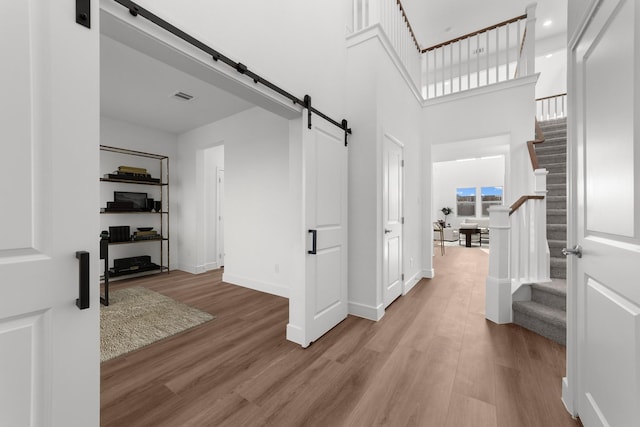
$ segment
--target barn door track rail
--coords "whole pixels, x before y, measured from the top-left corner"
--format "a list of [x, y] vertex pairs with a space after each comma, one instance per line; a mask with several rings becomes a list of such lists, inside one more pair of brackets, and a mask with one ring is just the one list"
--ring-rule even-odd
[[148, 20], [209, 55], [215, 62], [219, 61], [234, 69], [239, 73], [245, 75], [253, 80], [255, 84], [261, 84], [296, 104], [308, 110], [308, 126], [311, 130], [311, 117], [312, 113], [320, 117], [343, 130], [345, 137], [345, 147], [348, 143], [348, 136], [353, 132], [348, 126], [348, 121], [344, 119], [340, 122], [332, 119], [311, 105], [311, 96], [305, 95], [303, 99], [297, 97], [253, 72], [244, 64], [233, 60], [200, 41], [132, 1], [126, 0], [113, 0], [128, 9], [131, 15], [136, 16], [140, 16]]

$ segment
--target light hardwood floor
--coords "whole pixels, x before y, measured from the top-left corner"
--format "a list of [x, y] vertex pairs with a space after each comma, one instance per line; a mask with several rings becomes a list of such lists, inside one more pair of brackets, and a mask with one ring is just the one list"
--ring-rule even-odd
[[558, 427], [579, 425], [566, 412], [560, 400], [561, 381], [565, 368], [565, 348], [515, 325], [496, 325], [483, 318], [484, 292], [488, 255], [477, 248], [447, 247], [445, 256], [435, 256], [436, 279], [423, 280], [409, 293], [392, 304], [378, 323], [351, 316], [306, 350], [284, 339], [289, 307], [286, 299], [222, 283], [220, 270], [200, 275], [177, 272], [117, 283], [111, 289], [137, 285], [149, 288], [216, 315], [217, 319], [101, 365], [101, 426], [375, 426], [512, 427], [525, 426]]

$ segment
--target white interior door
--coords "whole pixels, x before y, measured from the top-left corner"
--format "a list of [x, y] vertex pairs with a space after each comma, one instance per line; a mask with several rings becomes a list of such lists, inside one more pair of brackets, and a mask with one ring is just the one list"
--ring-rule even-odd
[[348, 310], [347, 291], [347, 174], [348, 149], [345, 145], [343, 131], [319, 117], [312, 116], [312, 129], [307, 129], [307, 114], [303, 114], [302, 141], [304, 156], [304, 187], [307, 246], [305, 265], [305, 305], [304, 346], [314, 341], [347, 317]]
[[637, 426], [640, 421], [640, 288], [638, 284], [638, 267], [640, 263], [640, 95], [639, 79], [640, 67], [640, 6], [636, 0], [603, 0], [593, 9], [580, 38], [572, 47], [573, 75], [575, 79], [574, 123], [570, 128], [571, 142], [577, 146], [574, 152], [576, 184], [576, 243], [582, 247], [583, 258], [569, 257], [570, 293], [575, 308], [576, 334], [568, 343], [569, 373], [576, 372], [578, 377], [570, 378], [577, 386], [577, 411], [585, 427], [602, 426]]
[[217, 241], [218, 263], [218, 267], [223, 267], [224, 265], [224, 191], [224, 169], [218, 169], [217, 174], [217, 213], [218, 217], [217, 226]]
[[[0, 149], [0, 345], [0, 426], [99, 426], [99, 361], [98, 222], [99, 75], [98, 2], [92, 2], [92, 28], [88, 29], [75, 23], [75, 0], [0, 1], [0, 50], [3, 64], [0, 68], [0, 80], [3, 84], [3, 95], [0, 99], [0, 128], [3, 134]], [[90, 307], [82, 310], [75, 304], [79, 294], [79, 262], [76, 251], [88, 251], [90, 255], [89, 271]]]
[[402, 260], [403, 250], [403, 232], [402, 228], [403, 216], [403, 145], [398, 141], [385, 134], [383, 152], [383, 278], [383, 298], [385, 308], [401, 295], [403, 286], [403, 264]]

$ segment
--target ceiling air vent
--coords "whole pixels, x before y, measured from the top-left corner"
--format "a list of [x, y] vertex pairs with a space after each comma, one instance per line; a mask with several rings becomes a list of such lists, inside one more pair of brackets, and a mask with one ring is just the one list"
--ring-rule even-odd
[[172, 98], [177, 100], [184, 101], [189, 101], [195, 98], [194, 97], [194, 96], [188, 94], [180, 91], [177, 92], [171, 95]]

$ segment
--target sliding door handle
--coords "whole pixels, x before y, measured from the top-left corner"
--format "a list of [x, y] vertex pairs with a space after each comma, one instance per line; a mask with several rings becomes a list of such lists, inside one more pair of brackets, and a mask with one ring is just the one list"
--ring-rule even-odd
[[81, 310], [89, 308], [90, 304], [89, 299], [89, 295], [90, 273], [89, 269], [90, 263], [89, 252], [85, 251], [76, 251], [76, 257], [79, 261], [79, 298], [75, 300], [77, 307]]
[[312, 249], [308, 251], [308, 254], [316, 254], [317, 246], [317, 230], [316, 230], [311, 229], [307, 231], [312, 234]]

